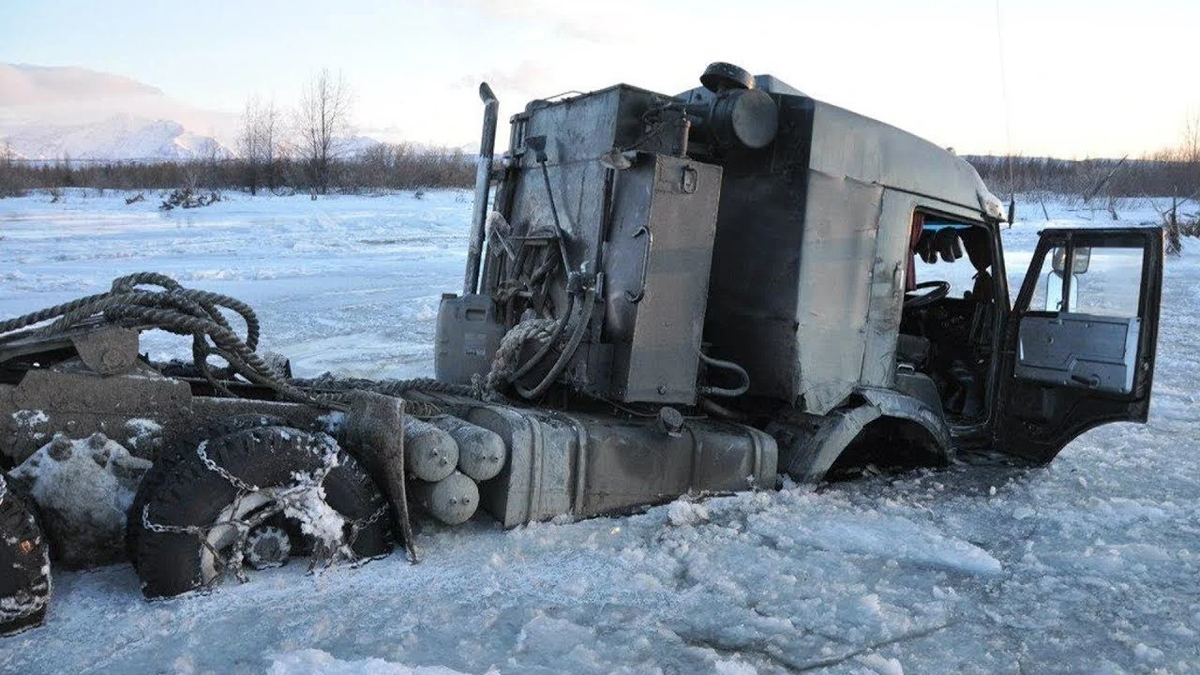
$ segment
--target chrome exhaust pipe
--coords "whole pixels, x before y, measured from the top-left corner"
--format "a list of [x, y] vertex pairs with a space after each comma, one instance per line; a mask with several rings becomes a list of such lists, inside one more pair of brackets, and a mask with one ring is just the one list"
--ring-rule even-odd
[[492, 167], [496, 132], [498, 121], [498, 100], [485, 81], [480, 84], [479, 91], [480, 97], [485, 106], [480, 152], [478, 156], [471, 230], [464, 281], [463, 294], [468, 295], [476, 292], [485, 235], [485, 225], [488, 212], [489, 185]]

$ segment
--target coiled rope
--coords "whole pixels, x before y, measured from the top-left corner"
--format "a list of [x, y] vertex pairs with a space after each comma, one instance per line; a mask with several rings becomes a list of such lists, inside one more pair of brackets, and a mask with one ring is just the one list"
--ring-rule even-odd
[[[101, 320], [131, 328], [153, 328], [193, 338], [193, 361], [197, 369], [218, 393], [231, 397], [235, 396], [221, 380], [236, 374], [255, 384], [269, 388], [286, 400], [327, 407], [331, 405], [290, 384], [270, 367], [256, 351], [260, 334], [260, 324], [254, 311], [246, 304], [232, 297], [212, 292], [185, 288], [169, 276], [151, 272], [143, 272], [117, 278], [108, 292], [92, 295], [0, 322], [0, 344], [31, 335], [53, 335], [81, 325]], [[245, 337], [238, 336], [221, 309], [235, 312], [245, 324]], [[228, 363], [227, 369], [214, 370], [207, 360], [213, 354]]]
[[[458, 385], [427, 378], [375, 381], [353, 378], [340, 378], [327, 374], [311, 380], [287, 379], [256, 352], [262, 327], [253, 309], [244, 302], [223, 294], [186, 288], [170, 277], [159, 273], [141, 272], [114, 279], [109, 291], [84, 297], [0, 322], [0, 346], [27, 337], [52, 336], [73, 328], [102, 321], [135, 329], [159, 329], [192, 338], [193, 365], [218, 395], [238, 397], [224, 382], [236, 374], [255, 384], [271, 389], [283, 400], [339, 410], [347, 409], [345, 392], [358, 389], [393, 396], [402, 396], [409, 392], [439, 393], [493, 400], [500, 385], [494, 373], [487, 387], [479, 377], [474, 385]], [[228, 310], [239, 316], [245, 325], [245, 337], [237, 334], [222, 310]], [[523, 340], [509, 338], [507, 352], [513, 362]], [[538, 333], [554, 334], [551, 321], [521, 337], [528, 339]], [[208, 361], [209, 356], [217, 356], [228, 365], [224, 368], [215, 368]], [[504, 368], [515, 368], [506, 361]]]

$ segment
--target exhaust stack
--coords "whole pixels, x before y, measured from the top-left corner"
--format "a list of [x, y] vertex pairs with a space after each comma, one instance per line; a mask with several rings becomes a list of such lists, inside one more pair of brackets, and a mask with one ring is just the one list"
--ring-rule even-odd
[[495, 138], [498, 121], [498, 100], [485, 81], [480, 84], [479, 91], [480, 97], [485, 106], [480, 152], [478, 157], [471, 231], [464, 282], [463, 295], [475, 294], [479, 275], [488, 206], [489, 186], [494, 150]]

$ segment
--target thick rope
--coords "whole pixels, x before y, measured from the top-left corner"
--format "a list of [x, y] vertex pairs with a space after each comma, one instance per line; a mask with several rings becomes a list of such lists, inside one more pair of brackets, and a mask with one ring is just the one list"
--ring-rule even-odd
[[558, 321], [549, 319], [535, 319], [521, 321], [504, 335], [494, 357], [490, 370], [485, 380], [485, 385], [489, 390], [501, 391], [509, 384], [509, 375], [517, 370], [519, 358], [524, 344], [530, 340], [547, 340], [554, 334]]
[[[215, 293], [184, 288], [173, 279], [159, 273], [138, 273], [115, 279], [109, 292], [89, 296], [0, 322], [0, 344], [28, 335], [52, 335], [84, 323], [100, 319], [131, 327], [160, 329], [176, 334], [193, 337], [193, 364], [218, 392], [228, 395], [233, 393], [217, 379], [226, 379], [235, 373], [253, 383], [274, 390], [282, 399], [325, 407], [342, 408], [341, 404], [322, 400], [284, 380], [256, 353], [260, 330], [259, 320], [251, 308], [235, 298]], [[233, 311], [241, 317], [246, 326], [246, 338], [237, 336], [221, 309]], [[228, 362], [228, 369], [214, 373], [207, 361], [209, 355], [215, 355]], [[157, 286], [161, 290], [142, 290], [146, 286]]]

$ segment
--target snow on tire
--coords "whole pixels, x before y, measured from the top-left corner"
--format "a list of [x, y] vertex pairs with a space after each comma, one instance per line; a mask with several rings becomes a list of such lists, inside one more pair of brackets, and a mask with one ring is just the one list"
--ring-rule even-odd
[[43, 623], [51, 592], [49, 553], [47, 543], [33, 513], [21, 498], [9, 492], [0, 474], [0, 635], [9, 635]]
[[332, 437], [281, 426], [269, 426], [231, 433], [199, 445], [199, 461], [178, 461], [147, 500], [148, 526], [138, 539], [137, 567], [146, 597], [165, 597], [211, 586], [228, 570], [240, 574], [239, 552], [251, 528], [280, 512], [295, 522], [317, 550], [329, 555], [339, 552], [360, 559], [385, 555], [392, 549], [387, 502], [364, 469], [349, 455], [339, 452]]

